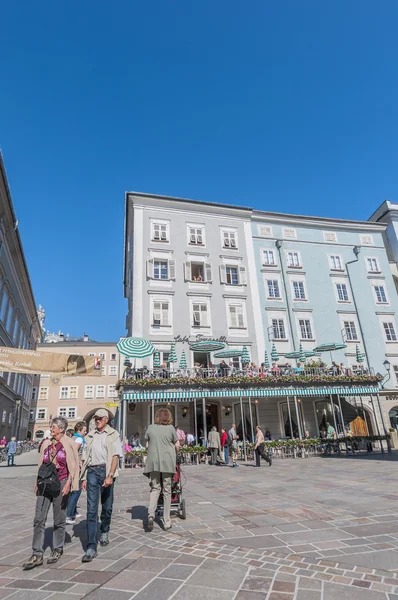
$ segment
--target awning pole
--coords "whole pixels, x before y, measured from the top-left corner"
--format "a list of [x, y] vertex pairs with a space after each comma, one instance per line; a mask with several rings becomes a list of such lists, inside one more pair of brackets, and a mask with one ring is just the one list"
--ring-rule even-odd
[[287, 396], [287, 400], [288, 414], [290, 429], [290, 436], [292, 440], [293, 438], [293, 432], [291, 414], [290, 405], [289, 396]]
[[342, 433], [344, 437], [345, 435], [345, 431], [344, 420], [341, 403], [340, 396], [338, 393], [337, 397], [339, 406], [341, 423], [342, 425]]
[[204, 396], [202, 399], [202, 403], [203, 423], [203, 428], [204, 442], [204, 446], [207, 447], [207, 431], [206, 412], [206, 402]]
[[[382, 411], [380, 399], [379, 394], [378, 392], [376, 395], [380, 413], [381, 418], [383, 427], [384, 433], [385, 436], [388, 436], [388, 433], [386, 428]], [[391, 446], [389, 438], [387, 437], [387, 444], [388, 452], [391, 453]]]
[[152, 424], [154, 424], [155, 416], [155, 401], [153, 398], [152, 403]]
[[250, 416], [251, 432], [251, 438], [252, 444], [254, 441], [254, 435], [253, 420], [251, 402], [251, 397], [249, 397], [249, 412]]
[[197, 424], [197, 413], [196, 398], [194, 398], [194, 420], [195, 438], [195, 445], [199, 445], [198, 435]]
[[297, 397], [298, 396], [294, 395], [294, 400], [296, 412], [297, 421], [298, 423], [298, 429], [300, 441], [302, 439], [302, 435], [300, 419], [299, 411], [298, 406]]
[[[370, 398], [370, 402], [372, 406], [373, 415], [375, 420], [377, 432], [379, 436], [381, 435], [378, 421], [376, 413], [373, 399], [373, 395], [371, 393]], [[382, 441], [380, 441], [381, 452], [384, 454], [384, 449]]]
[[331, 404], [331, 408], [333, 413], [335, 429], [336, 433], [336, 437], [338, 433], [337, 426], [337, 422], [335, 412], [335, 408], [333, 400], [333, 396], [330, 394], [329, 396]]
[[243, 404], [242, 400], [242, 396], [240, 396], [241, 417], [242, 428], [243, 444], [244, 461], [247, 462], [246, 445], [246, 435], [244, 421]]

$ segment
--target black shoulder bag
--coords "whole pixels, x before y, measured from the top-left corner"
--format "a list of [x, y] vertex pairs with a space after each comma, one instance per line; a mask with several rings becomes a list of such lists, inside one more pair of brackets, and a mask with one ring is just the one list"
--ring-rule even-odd
[[[49, 463], [43, 463], [39, 469], [37, 479], [37, 486], [38, 490], [37, 495], [45, 497], [51, 500], [59, 496], [61, 489], [61, 485], [54, 461], [58, 453], [58, 449], [54, 456]], [[50, 446], [48, 446], [48, 457], [50, 458], [49, 450]]]

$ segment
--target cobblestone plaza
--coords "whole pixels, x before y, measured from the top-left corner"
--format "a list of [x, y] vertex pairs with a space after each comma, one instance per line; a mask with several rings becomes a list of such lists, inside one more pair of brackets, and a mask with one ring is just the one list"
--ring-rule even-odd
[[[188, 513], [186, 522], [174, 517], [172, 531], [165, 534], [157, 524], [152, 533], [146, 533], [143, 528], [149, 497], [147, 480], [138, 469], [124, 470], [117, 485], [110, 546], [99, 549], [99, 558], [88, 564], [81, 563], [85, 538], [85, 518], [68, 528], [64, 555], [55, 568], [46, 566], [25, 572], [20, 567], [30, 554], [35, 497], [33, 491], [37, 453], [32, 452], [16, 458], [19, 465], [11, 469], [0, 465], [0, 491], [2, 507], [0, 565], [0, 599], [41, 600], [52, 597], [62, 600], [77, 600], [81, 598], [115, 600], [165, 600], [176, 597], [205, 600], [357, 600], [389, 600], [398, 598], [398, 535], [397, 514], [398, 484], [395, 477], [397, 454], [360, 457], [333, 457], [274, 461], [272, 468], [254, 469], [251, 462], [236, 469], [226, 467], [192, 466], [183, 468], [184, 493]], [[85, 498], [83, 494], [80, 504], [84, 516]], [[51, 541], [49, 518], [46, 540]]]

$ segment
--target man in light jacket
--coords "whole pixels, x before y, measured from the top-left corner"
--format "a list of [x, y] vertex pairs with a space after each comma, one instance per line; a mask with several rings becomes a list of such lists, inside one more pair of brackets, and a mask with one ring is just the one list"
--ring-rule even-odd
[[100, 497], [102, 507], [100, 521], [101, 521], [99, 542], [101, 546], [109, 545], [109, 534], [113, 506], [114, 488], [114, 483], [118, 473], [117, 468], [119, 459], [122, 455], [122, 446], [119, 433], [108, 425], [109, 415], [107, 409], [98, 409], [94, 415], [95, 427], [86, 435], [86, 444], [83, 450], [83, 462], [81, 474], [83, 492], [87, 490], [87, 526], [88, 542], [86, 551], [81, 562], [90, 562], [97, 557], [97, 545], [98, 509]]
[[218, 432], [216, 427], [214, 426], [208, 435], [208, 447], [211, 453], [211, 464], [216, 465], [217, 463], [217, 459], [218, 455], [221, 450], [220, 436]]

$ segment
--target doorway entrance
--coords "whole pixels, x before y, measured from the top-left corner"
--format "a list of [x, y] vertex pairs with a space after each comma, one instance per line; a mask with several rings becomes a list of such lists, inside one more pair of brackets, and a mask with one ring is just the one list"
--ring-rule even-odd
[[220, 432], [219, 413], [219, 405], [215, 403], [206, 402], [205, 421], [203, 418], [203, 409], [202, 404], [198, 402], [196, 410], [197, 418], [197, 423], [199, 443], [203, 446], [204, 438], [204, 424], [206, 424], [207, 436], [212, 427], [216, 427], [218, 432]]
[[194, 362], [194, 366], [202, 366], [206, 368], [208, 367], [208, 360], [209, 356], [208, 353], [202, 352], [194, 352], [193, 354]]

